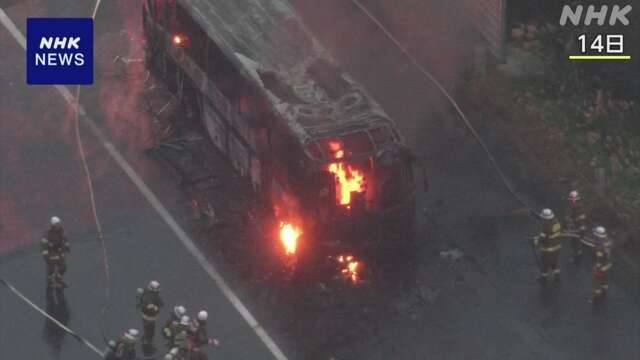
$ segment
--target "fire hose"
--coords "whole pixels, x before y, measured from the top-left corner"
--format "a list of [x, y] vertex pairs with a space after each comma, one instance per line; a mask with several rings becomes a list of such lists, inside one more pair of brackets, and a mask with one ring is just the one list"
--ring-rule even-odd
[[566, 237], [572, 238], [579, 239], [580, 243], [589, 247], [595, 247], [595, 242], [592, 240], [586, 237], [580, 236], [581, 235], [574, 233], [568, 232], [566, 233], [561, 233], [561, 236]]
[[[104, 329], [106, 314], [111, 304], [110, 289], [110, 270], [108, 254], [101, 224], [98, 216], [92, 177], [86, 159], [84, 148], [81, 137], [79, 123], [80, 86], [77, 86], [76, 91], [74, 113], [74, 121], [75, 137], [83, 168], [87, 182], [89, 194], [91, 209], [94, 221], [96, 227], [97, 237], [102, 249], [104, 281], [104, 292], [105, 300], [101, 310], [100, 329], [102, 339], [105, 344], [110, 345], [110, 341], [106, 337]], [[91, 17], [95, 20], [99, 8], [102, 0], [96, 0], [96, 2]], [[138, 358], [140, 360], [152, 360], [158, 358], [159, 354], [154, 356]], [[109, 354], [101, 352], [103, 358]]]
[[[106, 314], [111, 302], [110, 297], [110, 270], [108, 258], [107, 248], [105, 243], [101, 224], [98, 216], [92, 177], [88, 166], [80, 132], [79, 121], [80, 87], [78, 84], [76, 91], [74, 113], [74, 122], [75, 138], [87, 183], [92, 214], [96, 228], [97, 235], [97, 239], [100, 244], [102, 250], [104, 281], [104, 292], [105, 300], [101, 312], [100, 328], [102, 337], [104, 342], [108, 343], [107, 339], [104, 332], [104, 321]], [[95, 20], [96, 15], [102, 0], [96, 0], [91, 17]]]
[[[569, 238], [579, 239], [580, 243], [581, 243], [586, 246], [594, 248], [595, 246], [594, 242], [578, 234], [570, 232], [563, 232], [565, 233], [560, 233], [560, 235], [558, 236]], [[542, 271], [540, 259], [534, 243], [530, 242], [532, 251], [537, 267], [540, 271]]]
[[[71, 336], [99, 356], [106, 359], [112, 349], [113, 351], [113, 346], [107, 342], [110, 348], [106, 351], [101, 350], [87, 339], [62, 323], [54, 317], [38, 306], [4, 278], [0, 277], [0, 284], [4, 285], [8, 289], [15, 295], [30, 307], [35, 310], [46, 318], [66, 333]], [[159, 358], [162, 355], [155, 355], [153, 356], [136, 358], [139, 360], [151, 360]]]
[[495, 158], [456, 101], [438, 80], [417, 60], [415, 56], [410, 53], [395, 37], [359, 0], [351, 0], [353, 4], [361, 10], [385, 35], [410, 61], [424, 76], [434, 84], [451, 104], [460, 116], [468, 130], [473, 136], [481, 147], [490, 161], [493, 167], [498, 174], [507, 189], [516, 200], [528, 209], [531, 215], [539, 219], [540, 217], [536, 210], [531, 206], [516, 192], [499, 165]]
[[538, 253], [536, 247], [534, 243], [529, 241], [531, 248], [536, 264], [537, 267], [540, 272], [543, 272], [542, 267]]
[[105, 353], [99, 349], [93, 344], [85, 338], [81, 336], [71, 329], [66, 326], [39, 307], [35, 303], [29, 299], [18, 290], [10, 283], [1, 277], [0, 278], [0, 283], [6, 287], [25, 303], [38, 312], [44, 316], [53, 323], [67, 333], [98, 355], [103, 358], [105, 357]]

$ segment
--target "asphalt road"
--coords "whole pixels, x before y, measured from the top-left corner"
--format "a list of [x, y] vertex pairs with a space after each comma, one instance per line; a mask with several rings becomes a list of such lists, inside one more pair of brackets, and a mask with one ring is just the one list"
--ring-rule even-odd
[[[173, 232], [84, 125], [82, 129], [89, 166], [92, 172], [99, 217], [102, 223], [107, 246], [111, 281], [105, 284], [102, 250], [97, 240], [91, 214], [87, 187], [74, 139], [73, 117], [69, 106], [53, 86], [27, 86], [25, 82], [24, 52], [3, 26], [0, 31], [3, 55], [0, 73], [0, 187], [1, 191], [0, 274], [42, 308], [46, 308], [43, 263], [37, 245], [51, 215], [62, 218], [72, 244], [67, 281], [71, 286], [65, 291], [68, 310], [53, 311], [76, 332], [101, 348], [105, 346], [102, 336], [113, 339], [132, 326], [141, 329], [141, 321], [135, 309], [135, 290], [154, 278], [161, 282], [166, 306], [161, 317], [164, 323], [172, 306], [182, 303], [193, 317], [202, 308], [210, 313], [210, 333], [221, 341], [222, 347], [210, 350], [212, 355], [227, 359], [268, 359], [273, 357], [256, 333]], [[146, 71], [136, 59], [141, 59], [141, 6], [127, 1], [103, 1], [95, 22], [96, 69], [94, 85], [81, 88], [81, 102], [86, 110], [153, 192], [162, 195], [160, 200], [181, 226], [187, 229], [191, 226], [186, 210], [185, 201], [163, 168], [142, 153], [151, 144], [148, 119], [136, 96], [142, 89]], [[3, 287], [0, 291], [0, 359], [90, 359], [98, 356], [71, 337], [66, 337], [47, 321]], [[94, 2], [60, 1], [46, 0], [15, 4], [2, 8], [24, 34], [26, 17], [65, 17], [90, 16]], [[129, 60], [128, 66], [113, 61], [117, 55]], [[105, 303], [104, 286], [110, 288], [111, 302]], [[104, 305], [108, 310], [103, 322], [100, 314]], [[158, 337], [158, 348], [165, 349]]]
[[[356, 288], [332, 288], [330, 293], [301, 292], [289, 297], [271, 293], [269, 282], [259, 283], [217, 255], [218, 247], [205, 237], [195, 239], [208, 257], [216, 262], [235, 290], [291, 359], [513, 359], [637, 359], [640, 355], [640, 309], [631, 289], [621, 288], [615, 274], [607, 307], [595, 312], [587, 302], [591, 284], [589, 260], [577, 268], [563, 258], [563, 282], [553, 290], [542, 292], [535, 280], [535, 264], [526, 240], [539, 229], [506, 191], [478, 147], [434, 89], [360, 12], [347, 2], [295, 0], [307, 23], [348, 71], [355, 75], [401, 126], [410, 143], [427, 165], [431, 186], [429, 193], [419, 195], [417, 249], [375, 276], [374, 283]], [[94, 178], [98, 211], [104, 226], [111, 267], [111, 304], [104, 325], [99, 319], [104, 300], [101, 249], [95, 239], [85, 182], [73, 138], [70, 109], [51, 87], [26, 87], [23, 52], [4, 28], [0, 30], [3, 55], [0, 73], [0, 165], [0, 273], [44, 308], [43, 267], [36, 244], [49, 216], [56, 214], [64, 220], [73, 243], [66, 294], [69, 326], [95, 343], [101, 344], [101, 328], [109, 338], [140, 322], [134, 308], [134, 290], [152, 278], [160, 280], [167, 305], [182, 303], [193, 313], [203, 307], [211, 313], [211, 331], [224, 345], [211, 352], [212, 358], [239, 359], [268, 359], [268, 350], [134, 186], [84, 128], [83, 137]], [[191, 229], [183, 196], [164, 168], [142, 153], [151, 143], [150, 121], [137, 100], [147, 75], [139, 62], [141, 52], [139, 7], [128, 1], [104, 1], [96, 21], [96, 85], [82, 88], [82, 104], [177, 220], [187, 230]], [[0, 359], [89, 359], [93, 354], [72, 338], [60, 336], [46, 321], [5, 290], [0, 288]], [[514, 184], [532, 206], [560, 208], [562, 195], [548, 190], [535, 168], [522, 165], [523, 155], [512, 151], [508, 138], [473, 114], [472, 118]], [[455, 83], [458, 66], [448, 56], [469, 57], [469, 48], [463, 40], [438, 53], [442, 43], [417, 34], [406, 39], [421, 60], [445, 77], [447, 85]], [[92, 5], [75, 1], [45, 0], [10, 5], [4, 8], [23, 32], [26, 16], [87, 16]], [[444, 21], [435, 21], [432, 26], [415, 27], [416, 34], [446, 30]], [[132, 60], [125, 66], [113, 61], [117, 55]], [[420, 25], [421, 11], [407, 16]], [[454, 259], [441, 257], [441, 252], [453, 250]], [[325, 284], [312, 284], [309, 288], [326, 288]], [[318, 298], [327, 303], [317, 307]]]

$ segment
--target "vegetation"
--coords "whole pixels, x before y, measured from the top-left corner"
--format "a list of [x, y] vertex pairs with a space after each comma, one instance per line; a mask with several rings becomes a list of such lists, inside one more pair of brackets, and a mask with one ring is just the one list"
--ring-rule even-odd
[[[494, 106], [502, 108], [504, 113], [532, 129], [544, 129], [539, 134], [545, 138], [544, 144], [554, 147], [556, 156], [567, 156], [586, 178], [610, 195], [616, 204], [633, 213], [640, 211], [640, 93], [638, 89], [637, 62], [576, 62], [568, 60], [568, 55], [576, 53], [578, 45], [577, 37], [584, 32], [591, 39], [598, 29], [582, 28], [561, 28], [547, 23], [541, 26], [536, 24], [517, 24], [510, 30], [509, 61], [483, 75], [474, 77], [471, 81], [474, 98], [480, 92], [492, 89]], [[631, 37], [626, 37], [627, 47], [631, 45]], [[560, 136], [562, 141], [551, 141]]]

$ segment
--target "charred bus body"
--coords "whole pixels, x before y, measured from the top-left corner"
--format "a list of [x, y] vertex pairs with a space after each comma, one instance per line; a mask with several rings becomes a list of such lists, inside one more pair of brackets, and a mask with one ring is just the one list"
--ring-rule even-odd
[[[394, 123], [356, 81], [339, 69], [326, 51], [302, 25], [294, 12], [284, 0], [259, 1], [253, 0], [145, 0], [143, 7], [147, 63], [157, 75], [166, 81], [171, 91], [201, 118], [215, 146], [226, 156], [238, 173], [250, 179], [256, 191], [268, 196], [280, 221], [293, 223], [305, 233], [313, 232], [313, 240], [326, 245], [344, 243], [339, 232], [368, 228], [386, 221], [413, 221], [415, 190], [412, 166], [413, 159]], [[362, 244], [375, 237], [363, 236]]]

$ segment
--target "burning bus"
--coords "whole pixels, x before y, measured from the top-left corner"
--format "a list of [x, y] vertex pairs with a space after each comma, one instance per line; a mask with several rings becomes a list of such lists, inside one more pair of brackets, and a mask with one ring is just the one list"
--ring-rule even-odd
[[254, 0], [145, 0], [143, 7], [147, 64], [181, 102], [200, 118], [214, 145], [229, 161], [240, 175], [250, 180], [255, 190], [271, 202], [280, 226], [280, 234], [286, 252], [296, 252], [298, 238], [303, 233], [319, 244], [347, 243], [337, 233], [346, 229], [368, 229], [387, 220], [414, 218], [414, 192], [413, 158], [395, 124], [380, 107], [353, 78], [339, 68], [328, 53], [304, 27], [295, 13], [285, 0], [258, 1]]

